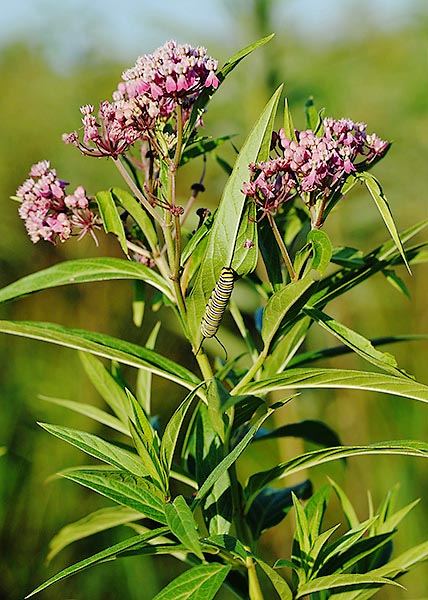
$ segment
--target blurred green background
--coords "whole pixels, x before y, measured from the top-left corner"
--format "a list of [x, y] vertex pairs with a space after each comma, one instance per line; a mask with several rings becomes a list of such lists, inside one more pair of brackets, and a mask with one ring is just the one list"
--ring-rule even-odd
[[[9, 197], [26, 177], [31, 164], [48, 157], [62, 179], [85, 186], [90, 194], [121, 182], [111, 163], [82, 157], [75, 149], [61, 143], [61, 133], [78, 128], [80, 105], [109, 98], [123, 70], [132, 64], [138, 54], [150, 52], [168, 39], [205, 45], [221, 63], [242, 46], [273, 31], [275, 39], [244, 62], [216, 96], [205, 118], [207, 134], [238, 133], [235, 142], [239, 146], [276, 85], [283, 80], [297, 127], [304, 127], [303, 103], [311, 93], [327, 115], [365, 121], [369, 130], [395, 142], [386, 160], [374, 169], [389, 199], [400, 230], [428, 217], [427, 198], [428, 176], [428, 7], [426, 1], [343, 1], [307, 2], [263, 0], [163, 2], [162, 6], [136, 0], [95, 2], [38, 0], [2, 7], [0, 34], [1, 127], [0, 146], [0, 285], [68, 258], [121, 254], [114, 239], [102, 237], [99, 249], [89, 239], [54, 248], [43, 242], [33, 247]], [[60, 527], [108, 503], [101, 498], [66, 481], [45, 481], [57, 470], [90, 461], [80, 453], [51, 437], [36, 426], [36, 421], [54, 422], [102, 433], [101, 428], [38, 399], [39, 394], [100, 404], [74, 352], [40, 343], [6, 336], [0, 339], [0, 445], [8, 449], [0, 461], [0, 599], [20, 600], [43, 580], [70, 563], [128, 535], [125, 527], [75, 544], [45, 565], [48, 542]], [[321, 418], [338, 431], [344, 443], [355, 444], [406, 438], [428, 440], [426, 407], [418, 402], [381, 395], [342, 391], [323, 393], [306, 392], [280, 415], [284, 422], [307, 418]], [[132, 290], [128, 282], [111, 282], [47, 291], [1, 307], [0, 318], [44, 320], [144, 341], [154, 321], [149, 314], [141, 329], [133, 327], [130, 309]], [[376, 505], [391, 486], [399, 482], [402, 505], [418, 497], [422, 500], [397, 536], [397, 552], [428, 538], [428, 466], [419, 459], [366, 457], [311, 472], [315, 485], [324, 485], [328, 473], [344, 486], [363, 518], [367, 513], [366, 489], [370, 489]], [[411, 293], [411, 301], [397, 292], [379, 275], [330, 308], [330, 313], [368, 337], [406, 333], [428, 333], [426, 266], [417, 265], [411, 277], [400, 271]], [[60, 583], [40, 594], [40, 599], [150, 600], [179, 565], [171, 559], [136, 558], [103, 565]], [[387, 232], [366, 194], [354, 193], [330, 218], [326, 228], [335, 245], [348, 244], [368, 250], [387, 238]], [[426, 340], [391, 347], [403, 368], [428, 385]], [[428, 597], [428, 570], [424, 564], [402, 580], [409, 592], [393, 589], [379, 593], [379, 598], [420, 600]], [[289, 440], [278, 447], [251, 450], [241, 465], [242, 473], [266, 467], [274, 454], [284, 459], [302, 448]], [[170, 322], [160, 336], [158, 350], [191, 367], [192, 362]], [[288, 519], [264, 539], [265, 551], [272, 558], [289, 556]], [[199, 204], [215, 205], [226, 177], [213, 160], [209, 160], [205, 194]], [[156, 381], [156, 409], [162, 417], [177, 402], [179, 392]], [[200, 178], [201, 162], [183, 171], [179, 193], [184, 200], [192, 183]], [[315, 333], [309, 343], [321, 347], [332, 342]], [[364, 369], [358, 360], [348, 356], [339, 364]], [[331, 523], [343, 520], [332, 510], [329, 516]]]

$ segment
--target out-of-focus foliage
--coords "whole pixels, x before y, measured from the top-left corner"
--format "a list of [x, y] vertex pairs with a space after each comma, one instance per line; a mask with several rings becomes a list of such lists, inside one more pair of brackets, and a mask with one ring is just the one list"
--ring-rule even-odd
[[[357, 39], [325, 46], [294, 39], [290, 32], [279, 33], [267, 52], [252, 58], [253, 78], [239, 78], [220, 94], [205, 117], [208, 132], [218, 136], [236, 131], [242, 140], [272, 90], [276, 74], [286, 81], [286, 93], [292, 105], [299, 106], [312, 93], [318, 106], [328, 105], [331, 116], [365, 120], [382, 137], [395, 140], [387, 161], [380, 164], [377, 173], [385, 185], [400, 230], [428, 216], [427, 202], [428, 110], [426, 99], [428, 76], [426, 53], [427, 26], [422, 19], [399, 32], [378, 34], [373, 28]], [[48, 575], [34, 555], [42, 555], [51, 537], [63, 524], [103, 505], [94, 496], [66, 482], [41, 483], [57, 470], [82, 459], [78, 453], [37, 430], [36, 420], [55, 422], [61, 410], [39, 400], [37, 393], [94, 403], [98, 401], [73, 352], [6, 337], [0, 346], [1, 382], [0, 446], [7, 446], [7, 454], [0, 459], [0, 595], [11, 600], [18, 600]], [[78, 106], [101, 97], [109, 98], [125, 65], [85, 64], [64, 75], [53, 74], [39, 54], [28, 51], [24, 42], [2, 50], [0, 61], [1, 93], [0, 186], [2, 217], [0, 228], [0, 286], [63, 259], [84, 256], [101, 256], [114, 253], [115, 239], [102, 240], [99, 250], [90, 241], [54, 248], [31, 244], [16, 213], [16, 205], [9, 199], [34, 162], [50, 157], [61, 177], [73, 176], [71, 185], [84, 184], [90, 193], [120, 181], [112, 165], [105, 160], [88, 160], [61, 142], [58, 132], [74, 130], [80, 117]], [[422, 405], [384, 396], [374, 399], [348, 390], [327, 395], [307, 393], [288, 415], [290, 420], [322, 418], [338, 431], [345, 444], [393, 438], [427, 439]], [[3, 318], [46, 320], [140, 340], [151, 330], [150, 321], [140, 332], [124, 317], [131, 299], [130, 285], [126, 281], [43, 292], [1, 309]], [[415, 280], [400, 272], [412, 294], [412, 305], [380, 276], [350, 295], [348, 303], [337, 307], [336, 317], [370, 337], [371, 332], [390, 334], [428, 332], [427, 281], [415, 266]], [[410, 516], [402, 547], [398, 536], [397, 550], [420, 542], [419, 532], [427, 525], [428, 476], [424, 462], [397, 457], [392, 473], [385, 459], [379, 457], [336, 467], [335, 475], [363, 514], [365, 502], [360, 489], [369, 487], [377, 501], [394, 483], [400, 482], [402, 504], [421, 496], [421, 507]], [[165, 564], [157, 559], [155, 571], [147, 559], [137, 558], [98, 567], [98, 571], [67, 581], [61, 592], [64, 597], [116, 599], [119, 592], [114, 582], [121, 578], [120, 596], [132, 600], [149, 600], [165, 581], [161, 574]], [[378, 226], [375, 209], [365, 195], [354, 194], [329, 220], [329, 230], [338, 245], [346, 239], [346, 244], [371, 247], [388, 237]], [[401, 365], [427, 384], [426, 364], [427, 342], [393, 348]], [[201, 205], [210, 204], [219, 194], [226, 175], [210, 161]], [[72, 546], [54, 561], [54, 572], [92, 551], [91, 541], [78, 542], [79, 555]], [[426, 594], [428, 579], [422, 566], [411, 578], [414, 594]], [[158, 383], [159, 413], [170, 412], [175, 398], [164, 398], [162, 383]], [[268, 451], [279, 452], [284, 460], [294, 454], [295, 446], [288, 439]], [[160, 351], [180, 353], [179, 337], [173, 345], [170, 339], [159, 339]], [[229, 49], [209, 47], [221, 61], [241, 44], [229, 41]], [[263, 468], [266, 459], [256, 447], [251, 453], [252, 467]], [[283, 542], [274, 532], [264, 542], [277, 552]], [[386, 592], [390, 600], [403, 598], [403, 591], [390, 589]], [[80, 427], [81, 419], [70, 413], [69, 427]], [[319, 468], [315, 479], [324, 484], [326, 472]], [[181, 193], [187, 196], [192, 180], [182, 183]], [[57, 598], [58, 590], [44, 592], [43, 599]], [[354, 367], [356, 359], [343, 358], [343, 367]], [[247, 102], [238, 106], [234, 102], [245, 95]], [[357, 314], [365, 316], [363, 322], [354, 321]], [[304, 126], [304, 114], [295, 125]], [[167, 562], [168, 569], [180, 566]], [[22, 377], [24, 365], [29, 376]], [[107, 332], [106, 323], [115, 323]], [[363, 30], [363, 21], [355, 24]]]

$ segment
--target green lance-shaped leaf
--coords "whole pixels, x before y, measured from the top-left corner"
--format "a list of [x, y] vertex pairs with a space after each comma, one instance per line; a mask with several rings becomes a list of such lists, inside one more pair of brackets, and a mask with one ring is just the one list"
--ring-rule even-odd
[[93, 434], [69, 428], [43, 423], [38, 423], [48, 432], [62, 440], [67, 442], [88, 454], [102, 461], [114, 466], [125, 470], [132, 474], [142, 477], [149, 475], [147, 468], [136, 454], [112, 444]]
[[207, 564], [194, 567], [182, 574], [165, 587], [162, 591], [153, 598], [153, 600], [212, 600], [215, 596], [222, 585], [229, 572], [231, 567], [218, 564]]
[[118, 506], [100, 509], [89, 514], [75, 522], [69, 524], [61, 529], [52, 539], [49, 545], [49, 553], [47, 559], [49, 561], [62, 550], [74, 542], [103, 531], [144, 518], [145, 515], [130, 508]]
[[[143, 408], [149, 416], [151, 413], [152, 381], [152, 374], [146, 370], [139, 370], [137, 375], [136, 388], [136, 395]], [[158, 321], [153, 328], [147, 340], [145, 347], [150, 350], [154, 350], [161, 325], [161, 321]]]
[[292, 141], [297, 141], [297, 138], [293, 121], [291, 113], [289, 109], [288, 100], [289, 99], [285, 98], [284, 107], [284, 122], [283, 127], [286, 138]]
[[410, 272], [410, 268], [408, 264], [402, 243], [394, 222], [392, 214], [387, 200], [380, 184], [371, 173], [365, 172], [356, 174], [356, 177], [364, 182], [380, 213], [388, 230], [398, 249], [409, 272]]
[[[428, 542], [423, 543], [414, 547], [395, 558], [391, 560], [385, 565], [375, 570], [371, 571], [372, 575], [380, 577], [385, 577], [396, 578], [405, 573], [420, 562], [425, 562], [428, 558]], [[361, 586], [361, 588], [353, 591], [349, 591], [334, 593], [330, 596], [336, 600], [367, 600], [375, 595], [377, 591], [384, 584], [380, 584], [376, 586]]]
[[283, 405], [285, 402], [279, 403], [266, 410], [266, 413], [259, 417], [254, 424], [250, 427], [248, 431], [239, 443], [234, 448], [213, 470], [204, 482], [195, 497], [193, 508], [204, 498], [217, 480], [222, 475], [228, 470], [231, 465], [235, 462], [245, 449], [251, 442], [259, 428], [263, 423], [278, 407]]
[[[232, 56], [222, 67], [216, 74], [221, 83], [223, 82], [227, 75], [247, 56], [256, 49], [262, 46], [271, 40], [274, 34], [272, 34], [245, 47]], [[202, 91], [197, 100], [193, 108], [189, 119], [186, 124], [183, 137], [184, 146], [194, 131], [195, 125], [198, 119], [203, 115], [204, 109], [207, 104], [216, 90], [210, 87]]]
[[139, 227], [146, 238], [149, 245], [152, 251], [155, 250], [158, 244], [158, 239], [151, 219], [146, 211], [130, 192], [114, 187], [110, 190], [114, 200], [120, 204], [131, 216]]
[[84, 403], [39, 395], [38, 398], [40, 399], [73, 411], [86, 416], [100, 423], [128, 436], [130, 435], [128, 427], [123, 424], [122, 421], [108, 413], [92, 405]]
[[160, 492], [148, 479], [135, 476], [126, 471], [101, 468], [77, 468], [61, 471], [59, 475], [90, 489], [115, 502], [136, 511], [153, 520], [162, 524], [167, 524], [164, 511], [165, 499]]
[[[311, 306], [322, 308], [329, 302], [353, 288], [376, 273], [383, 270], [389, 266], [399, 264], [403, 262], [402, 256], [397, 249], [396, 243], [392, 239], [388, 241], [365, 255], [362, 260], [364, 265], [359, 264], [354, 268], [349, 267], [341, 269], [337, 272], [323, 279], [319, 284], [318, 289], [309, 302]], [[401, 240], [404, 243], [411, 239], [420, 232], [428, 225], [428, 221], [423, 221], [408, 229], [401, 234]]]
[[305, 420], [300, 422], [292, 423], [279, 427], [273, 430], [264, 429], [259, 431], [254, 441], [261, 441], [269, 439], [275, 439], [283, 437], [294, 437], [301, 438], [312, 443], [327, 447], [332, 446], [336, 446], [341, 444], [339, 437], [334, 431], [323, 422], [315, 420]]
[[156, 272], [144, 265], [118, 258], [83, 258], [74, 260], [66, 261], [22, 278], [0, 290], [0, 302], [13, 300], [32, 293], [65, 285], [100, 281], [125, 279], [142, 281], [159, 290], [171, 300], [173, 300], [170, 289], [164, 279]]
[[329, 481], [333, 488], [339, 500], [342, 510], [344, 514], [349, 527], [353, 528], [357, 527], [360, 523], [359, 519], [351, 502], [343, 490], [336, 482], [329, 478]]
[[292, 497], [292, 492], [299, 498], [307, 499], [312, 493], [311, 481], [307, 480], [294, 486], [288, 488], [280, 489], [269, 487], [263, 489], [254, 500], [246, 516], [246, 521], [250, 528], [254, 539], [257, 540], [264, 531], [275, 526], [283, 520], [290, 510], [293, 504]]
[[332, 256], [332, 246], [329, 238], [326, 233], [321, 230], [314, 229], [309, 232], [307, 238], [308, 243], [311, 243], [313, 252], [313, 256], [311, 265], [311, 269], [318, 271], [321, 276], [329, 264]]
[[104, 400], [121, 421], [127, 429], [129, 434], [128, 420], [130, 413], [128, 397], [125, 390], [111, 373], [100, 360], [91, 354], [84, 352], [79, 352], [79, 356], [85, 371], [91, 382]]
[[312, 320], [304, 316], [291, 325], [275, 346], [263, 365], [263, 374], [266, 378], [282, 372], [291, 361], [306, 337], [307, 332], [312, 322]]
[[160, 536], [168, 532], [168, 527], [163, 527], [152, 530], [148, 533], [134, 536], [110, 547], [66, 568], [45, 582], [28, 595], [26, 599], [31, 597], [55, 583], [70, 576], [82, 571], [96, 564], [114, 559], [124, 553], [143, 548], [147, 546], [151, 546], [150, 542]]
[[289, 461], [284, 462], [271, 469], [254, 474], [249, 479], [245, 491], [247, 499], [246, 506], [249, 507], [257, 494], [266, 486], [277, 479], [283, 478], [287, 476], [318, 465], [336, 460], [354, 456], [385, 454], [390, 455], [398, 454], [426, 458], [428, 458], [428, 444], [417, 442], [410, 440], [400, 440], [380, 443], [363, 446], [343, 446], [318, 450], [303, 454]]
[[106, 233], [112, 233], [117, 236], [118, 239], [124, 253], [128, 256], [128, 251], [123, 223], [121, 219], [116, 205], [114, 201], [114, 197], [110, 191], [100, 191], [94, 196], [97, 203], [104, 227]]
[[314, 579], [298, 587], [296, 599], [302, 598], [303, 596], [324, 590], [328, 590], [333, 588], [346, 587], [351, 587], [355, 586], [360, 588], [364, 585], [372, 585], [370, 584], [383, 585], [387, 584], [399, 587], [403, 587], [387, 578], [375, 576], [373, 571], [366, 574], [337, 574]]
[[411, 379], [406, 373], [398, 368], [396, 360], [393, 355], [377, 350], [368, 339], [335, 320], [325, 313], [319, 310], [307, 307], [302, 310], [323, 328], [364, 359], [382, 370], [394, 375], [406, 378]]
[[321, 109], [318, 113], [316, 110], [313, 97], [312, 96], [308, 98], [305, 104], [305, 109], [307, 126], [311, 129], [316, 133], [320, 130], [322, 122], [322, 117], [325, 109]]
[[147, 471], [147, 474], [151, 477], [153, 481], [166, 496], [168, 493], [168, 476], [159, 458], [159, 440], [157, 434], [153, 429], [147, 416], [133, 395], [127, 390], [128, 395], [132, 409], [133, 415], [130, 421], [130, 429], [135, 447]]
[[279, 596], [280, 600], [293, 600], [293, 595], [291, 590], [289, 586], [283, 577], [276, 571], [260, 558], [254, 555], [254, 559], [270, 580], [272, 584]]
[[177, 496], [172, 503], [165, 504], [165, 514], [168, 525], [171, 531], [188, 550], [196, 555], [203, 561], [204, 557], [201, 547], [197, 530], [197, 526], [192, 513], [183, 496]]
[[353, 370], [337, 369], [291, 368], [282, 373], [272, 377], [247, 384], [240, 389], [240, 394], [265, 394], [275, 390], [324, 389], [335, 389], [346, 388], [380, 392], [398, 396], [402, 396], [428, 403], [428, 387], [413, 380], [402, 377], [398, 377], [390, 375]]
[[232, 134], [215, 138], [206, 136], [204, 137], [200, 137], [188, 144], [182, 154], [180, 164], [181, 165], [185, 164], [191, 160], [207, 153], [211, 152], [227, 141], [236, 136]]
[[279, 291], [274, 293], [269, 300], [263, 312], [262, 338], [267, 349], [288, 313], [295, 317], [296, 312], [301, 308], [308, 299], [309, 290], [315, 281], [310, 275], [300, 280], [290, 283]]
[[201, 382], [192, 372], [174, 362], [146, 348], [107, 335], [81, 330], [69, 329], [55, 324], [49, 323], [18, 321], [0, 321], [0, 332], [36, 339], [87, 352], [138, 368], [147, 370], [191, 390]]
[[162, 437], [160, 451], [160, 459], [168, 474], [171, 469], [173, 458], [180, 432], [188, 412], [197, 392], [197, 388], [186, 397], [173, 414], [166, 426]]
[[[257, 159], [261, 148], [265, 143], [266, 131], [272, 127], [272, 121], [275, 113], [281, 90], [277, 90], [265, 108], [255, 126], [247, 138], [235, 163], [233, 171], [226, 184], [213, 226], [209, 234], [207, 247], [199, 269], [195, 285], [188, 299], [188, 321], [193, 340], [198, 339], [201, 320], [205, 311], [206, 303], [216, 284], [217, 279], [222, 267], [227, 266], [235, 267], [234, 262], [235, 248], [246, 200], [245, 195], [241, 192], [244, 181], [250, 176], [248, 166]], [[238, 263], [242, 262], [242, 256], [238, 256]], [[238, 272], [239, 276], [243, 274], [242, 270]]]

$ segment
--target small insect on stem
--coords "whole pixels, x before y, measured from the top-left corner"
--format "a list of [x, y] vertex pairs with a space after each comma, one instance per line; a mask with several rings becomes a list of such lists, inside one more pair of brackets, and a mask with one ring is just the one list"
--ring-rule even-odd
[[227, 352], [224, 346], [216, 336], [219, 326], [231, 296], [233, 289], [236, 276], [234, 270], [230, 267], [223, 267], [221, 271], [220, 276], [210, 297], [207, 304], [205, 313], [202, 320], [200, 330], [202, 335], [202, 339], [196, 354], [199, 352], [205, 339], [215, 337], [225, 351], [227, 360]]

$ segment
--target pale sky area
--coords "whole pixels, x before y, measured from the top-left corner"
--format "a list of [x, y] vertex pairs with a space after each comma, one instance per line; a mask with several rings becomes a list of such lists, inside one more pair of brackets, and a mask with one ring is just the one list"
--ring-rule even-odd
[[[164, 0], [157, 2], [149, 0], [0, 0], [0, 49], [9, 43], [20, 40], [34, 47], [42, 47], [53, 67], [57, 69], [66, 68], [89, 53], [94, 52], [108, 58], [113, 56], [118, 60], [127, 60], [146, 52], [150, 52], [165, 41], [172, 38], [194, 44], [224, 44], [233, 49], [253, 41], [254, 37], [245, 39], [250, 30], [243, 25], [249, 21], [248, 9], [250, 0]], [[275, 0], [274, 30], [279, 35], [287, 35], [287, 31], [304, 37], [310, 43], [333, 41], [342, 38], [365, 35], [362, 23], [369, 23], [372, 31], [395, 28], [412, 19], [428, 14], [428, 0]], [[358, 14], [365, 14], [361, 22]]]

